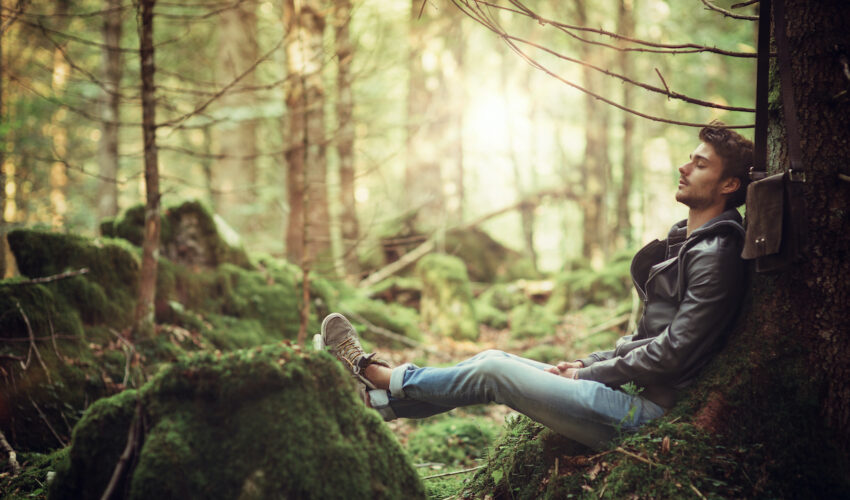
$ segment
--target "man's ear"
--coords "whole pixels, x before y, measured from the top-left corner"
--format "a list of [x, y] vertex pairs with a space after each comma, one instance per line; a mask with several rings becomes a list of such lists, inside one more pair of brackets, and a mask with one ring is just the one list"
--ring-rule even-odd
[[722, 181], [721, 192], [723, 194], [730, 194], [738, 190], [741, 186], [741, 182], [739, 178], [735, 177], [728, 177]]

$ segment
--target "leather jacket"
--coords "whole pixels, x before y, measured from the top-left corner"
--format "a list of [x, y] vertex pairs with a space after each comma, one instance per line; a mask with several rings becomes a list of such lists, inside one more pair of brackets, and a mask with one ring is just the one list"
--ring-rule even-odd
[[578, 371], [577, 378], [598, 381], [616, 389], [631, 381], [643, 389], [639, 395], [665, 408], [673, 407], [677, 390], [689, 385], [697, 374], [720, 349], [739, 312], [745, 290], [745, 265], [740, 257], [744, 234], [740, 216], [736, 209], [730, 209], [706, 223], [686, 238], [686, 220], [675, 223], [664, 241], [656, 240], [643, 247], [632, 260], [631, 269], [632, 280], [644, 305], [644, 312], [634, 334], [621, 337], [613, 350], [596, 352], [581, 360], [585, 367]]

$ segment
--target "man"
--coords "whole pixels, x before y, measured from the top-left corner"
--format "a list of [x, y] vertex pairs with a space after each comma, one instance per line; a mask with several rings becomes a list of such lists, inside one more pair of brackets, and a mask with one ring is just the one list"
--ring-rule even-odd
[[[676, 392], [693, 381], [698, 372], [719, 350], [738, 313], [744, 291], [745, 268], [740, 256], [744, 232], [736, 207], [744, 203], [753, 143], [717, 122], [699, 131], [700, 144], [681, 168], [676, 200], [689, 207], [688, 218], [674, 225], [665, 240], [652, 242], [638, 252], [630, 265], [633, 282], [644, 304], [644, 312], [634, 334], [620, 338], [613, 350], [593, 353], [582, 359], [553, 366], [495, 350], [486, 351], [449, 368], [418, 367], [409, 363], [393, 368], [363, 351], [351, 325], [341, 314], [331, 314], [323, 321], [321, 338], [316, 343], [328, 347], [369, 390], [364, 399], [386, 419], [424, 417], [462, 406], [495, 402], [504, 404], [572, 439], [592, 447], [600, 447], [620, 430], [633, 428], [658, 417], [674, 404]], [[639, 388], [636, 396], [619, 389], [631, 381]]]

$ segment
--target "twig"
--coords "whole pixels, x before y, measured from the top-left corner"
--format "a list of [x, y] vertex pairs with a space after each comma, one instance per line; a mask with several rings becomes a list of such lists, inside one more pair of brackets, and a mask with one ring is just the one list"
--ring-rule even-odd
[[56, 335], [55, 330], [52, 323], [52, 320], [48, 314], [48, 323], [51, 333], [50, 337], [54, 351], [58, 359], [62, 361], [65, 365], [67, 363], [64, 358], [60, 353], [56, 341]]
[[12, 468], [12, 477], [17, 476], [21, 471], [21, 467], [17, 461], [16, 456], [16, 452], [11, 446], [6, 439], [1, 429], [0, 432], [0, 446], [8, 455], [8, 461]]
[[692, 484], [689, 484], [690, 488], [696, 493], [698, 497], [704, 500], [707, 498]]
[[614, 450], [648, 464], [652, 466], [653, 465], [658, 465], [653, 462], [649, 460], [634, 453], [630, 452], [626, 450], [621, 447], [618, 447]]
[[31, 403], [54, 436], [59, 442], [62, 447], [65, 447], [67, 444], [60, 436], [53, 427], [45, 415], [40, 408], [33, 399], [29, 397]]
[[450, 472], [429, 476], [422, 478], [422, 480], [426, 480], [431, 479], [455, 475], [462, 474], [475, 471], [483, 468], [487, 465], [482, 465], [475, 467], [458, 471]]
[[740, 8], [755, 4], [760, 2], [760, 0], [750, 0], [744, 2], [738, 3], [731, 5], [731, 8], [734, 9]]
[[[364, 278], [357, 286], [361, 288], [366, 288], [374, 285], [394, 274], [434, 249], [436, 236], [432, 235], [424, 242], [409, 252], [403, 255], [399, 260], [395, 261]], [[533, 194], [516, 203], [486, 214], [468, 223], [452, 226], [445, 230], [449, 231], [457, 229], [466, 230], [473, 228], [492, 218], [517, 209], [529, 204], [539, 204], [543, 198], [553, 196], [563, 196], [569, 199], [577, 199], [576, 195], [569, 189], [560, 188], [558, 189], [544, 190]]]
[[137, 400], [136, 409], [129, 431], [126, 445], [117, 463], [106, 489], [102, 495], [100, 500], [109, 500], [114, 494], [124, 474], [124, 471], [138, 446], [141, 432], [141, 402]]
[[26, 281], [0, 283], [0, 286], [11, 286], [35, 284], [45, 283], [68, 278], [88, 273], [90, 269], [86, 268], [82, 268], [80, 269], [71, 271], [67, 271], [59, 274], [31, 279]]
[[126, 360], [125, 365], [125, 369], [124, 378], [121, 384], [126, 387], [129, 376], [129, 372], [131, 360], [135, 353], [135, 346], [115, 330], [110, 328], [109, 331], [119, 339], [123, 344], [127, 348], [124, 351]]
[[16, 300], [16, 305], [25, 322], [30, 340], [30, 348], [28, 352], [26, 364], [22, 364], [24, 370], [27, 370], [30, 360], [29, 356], [31, 352], [35, 352], [37, 359], [44, 370], [49, 384], [52, 384], [50, 373], [40, 354], [36, 344], [35, 337], [28, 318], [24, 312], [19, 302]]
[[701, 0], [704, 5], [710, 10], [718, 12], [723, 14], [724, 16], [736, 19], [748, 20], [753, 21], [757, 21], [759, 16], [752, 16], [736, 14], [729, 11], [721, 8], [711, 3], [707, 0]]
[[628, 321], [632, 313], [629, 312], [606, 321], [586, 331], [584, 334], [588, 336], [608, 329], [612, 327], [617, 326], [624, 323]]
[[9, 359], [23, 362], [25, 359], [24, 357], [20, 356], [5, 354], [0, 354], [0, 359]]
[[670, 90], [664, 78], [658, 69], [659, 68], [655, 68], [655, 71], [659, 77], [664, 87], [667, 92], [668, 97], [668, 101], [670, 98]]

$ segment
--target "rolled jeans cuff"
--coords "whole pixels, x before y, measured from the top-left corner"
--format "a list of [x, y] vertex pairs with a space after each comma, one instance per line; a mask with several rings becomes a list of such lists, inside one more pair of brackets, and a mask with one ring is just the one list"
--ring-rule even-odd
[[402, 387], [404, 382], [404, 375], [406, 371], [413, 369], [416, 366], [410, 363], [405, 363], [393, 369], [391, 375], [389, 386], [389, 393], [395, 398], [402, 399], [406, 397]]
[[395, 413], [389, 405], [389, 398], [386, 390], [380, 389], [377, 389], [368, 391], [369, 400], [371, 407], [377, 411], [385, 421], [395, 420], [397, 417]]

